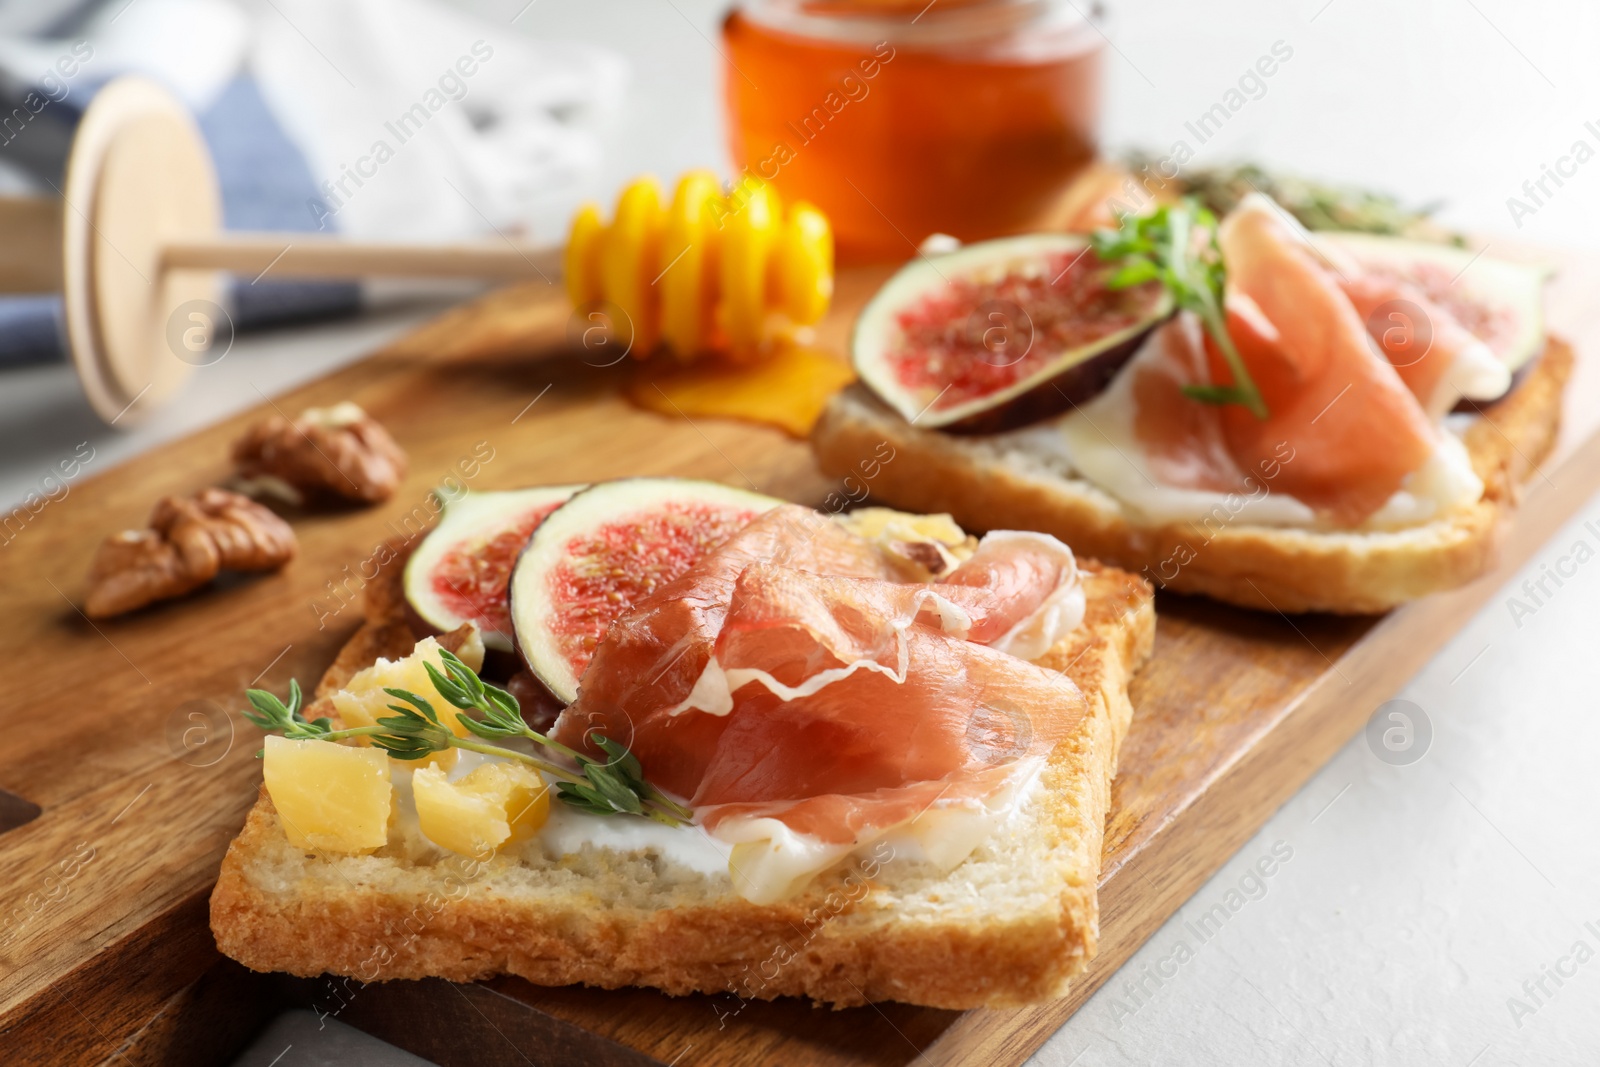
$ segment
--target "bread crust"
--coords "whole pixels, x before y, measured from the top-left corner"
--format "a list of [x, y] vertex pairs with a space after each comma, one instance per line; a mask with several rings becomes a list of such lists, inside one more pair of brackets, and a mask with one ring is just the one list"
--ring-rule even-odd
[[[711, 893], [667, 886], [622, 894], [618, 876], [575, 871], [566, 884], [523, 893], [514, 860], [422, 868], [384, 857], [328, 857], [291, 848], [264, 788], [224, 861], [211, 901], [211, 926], [220, 951], [252, 969], [312, 976], [327, 972], [369, 981], [433, 976], [464, 982], [509, 973], [545, 985], [653, 986], [672, 994], [729, 993], [728, 1012], [742, 1001], [795, 994], [840, 1007], [894, 999], [941, 1008], [1012, 1007], [1061, 996], [1095, 953], [1098, 934], [1097, 882], [1112, 776], [1133, 711], [1126, 692], [1130, 673], [1150, 655], [1154, 630], [1153, 592], [1148, 583], [1121, 570], [1085, 563], [1086, 623], [1039, 661], [1071, 678], [1085, 694], [1088, 712], [1051, 755], [1031, 811], [1024, 863], [1040, 892], [1010, 907], [989, 895], [978, 904], [962, 899], [964, 864], [932, 887], [898, 890], [886, 870], [860, 864], [822, 877], [799, 899], [771, 907], [752, 904], [726, 890]], [[346, 676], [366, 656], [392, 649], [394, 619], [380, 598], [329, 674]]]
[[1287, 612], [1378, 613], [1417, 597], [1463, 584], [1490, 570], [1521, 484], [1553, 448], [1560, 425], [1562, 395], [1574, 358], [1567, 343], [1554, 338], [1508, 396], [1485, 408], [1465, 436], [1466, 448], [1485, 487], [1482, 498], [1422, 526], [1371, 533], [1325, 532], [1223, 522], [1219, 527], [1192, 522], [1146, 525], [1099, 488], [1046, 469], [1025, 469], [1003, 462], [978, 438], [949, 435], [912, 426], [857, 385], [834, 398], [812, 433], [818, 465], [830, 476], [857, 475], [863, 457], [879, 457], [885, 443], [894, 449], [892, 462], [877, 462], [870, 488], [874, 499], [911, 511], [948, 512], [967, 529], [1029, 529], [1052, 533], [1084, 554], [1142, 574], [1156, 584], [1179, 592], [1203, 594], [1239, 606]]

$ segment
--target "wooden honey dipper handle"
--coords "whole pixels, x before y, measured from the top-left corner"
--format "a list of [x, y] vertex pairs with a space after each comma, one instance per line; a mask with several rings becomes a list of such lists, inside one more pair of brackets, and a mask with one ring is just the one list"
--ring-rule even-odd
[[320, 235], [287, 233], [241, 233], [167, 242], [162, 248], [161, 267], [165, 270], [191, 269], [228, 271], [248, 277], [349, 278], [376, 276], [503, 279], [532, 278], [554, 282], [559, 274], [559, 250], [499, 240], [429, 245], [349, 241]]
[[[78, 124], [59, 203], [51, 210], [23, 204], [12, 214], [29, 220], [48, 248], [50, 231], [60, 226], [59, 275], [69, 347], [90, 404], [107, 423], [129, 428], [171, 400], [194, 370], [225, 356], [212, 335], [199, 351], [189, 346], [189, 322], [227, 322], [224, 344], [231, 343], [231, 327], [219, 272], [230, 272], [249, 281], [295, 278], [428, 277], [557, 282], [560, 253], [503, 238], [441, 245], [343, 241], [322, 233], [223, 233], [220, 190], [207, 146], [185, 105], [159, 84], [131, 74], [114, 79], [98, 91]], [[0, 255], [0, 283], [16, 288], [48, 289], [57, 276], [54, 257], [14, 270], [16, 256]]]

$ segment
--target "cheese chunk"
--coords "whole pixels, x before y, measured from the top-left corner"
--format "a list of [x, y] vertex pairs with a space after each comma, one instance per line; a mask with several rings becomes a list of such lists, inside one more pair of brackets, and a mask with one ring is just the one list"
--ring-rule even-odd
[[439, 767], [419, 767], [412, 779], [413, 796], [422, 833], [438, 846], [465, 856], [483, 857], [510, 843], [528, 839], [549, 818], [550, 804], [548, 788], [537, 771], [511, 763], [493, 762], [481, 765], [453, 783]]
[[350, 746], [321, 740], [293, 740], [270, 734], [264, 741], [264, 781], [291, 845], [320, 851], [349, 854], [367, 853], [385, 845], [392, 804], [392, 790], [388, 755], [380, 749]]
[[[380, 718], [394, 716], [390, 706], [401, 702], [386, 692], [387, 688], [404, 689], [421, 697], [431, 704], [441, 724], [461, 738], [470, 733], [459, 721], [456, 709], [439, 695], [426, 671], [426, 663], [443, 671], [442, 650], [436, 638], [428, 637], [418, 642], [410, 654], [398, 660], [378, 659], [375, 664], [355, 674], [344, 688], [331, 697], [333, 705], [346, 728], [374, 726]], [[484, 653], [482, 641], [474, 631], [473, 637], [456, 655], [473, 670], [481, 669]], [[456, 752], [452, 749], [430, 755], [425, 762], [445, 768], [455, 765]]]

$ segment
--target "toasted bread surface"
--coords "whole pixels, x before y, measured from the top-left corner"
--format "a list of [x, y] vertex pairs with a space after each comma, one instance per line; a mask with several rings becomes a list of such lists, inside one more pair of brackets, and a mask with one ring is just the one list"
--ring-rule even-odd
[[[1085, 562], [1086, 622], [1039, 662], [1070, 677], [1086, 696], [1087, 712], [1052, 754], [1027, 802], [992, 838], [949, 874], [894, 859], [855, 862], [817, 879], [801, 897], [775, 906], [754, 905], [735, 894], [726, 875], [711, 877], [647, 853], [587, 849], [554, 862], [532, 852], [478, 861], [394, 846], [365, 857], [310, 853], [290, 845], [265, 788], [225, 858], [211, 902], [211, 925], [220, 950], [249, 967], [310, 976], [328, 972], [368, 981], [432, 976], [464, 981], [511, 973], [541, 984], [648, 985], [673, 993], [729, 993], [746, 1000], [797, 994], [841, 1008], [883, 999], [954, 1009], [1018, 1006], [1060, 996], [1095, 953], [1098, 930], [1096, 887], [1112, 776], [1133, 711], [1126, 694], [1129, 675], [1150, 653], [1155, 627], [1150, 584], [1120, 570]], [[368, 596], [368, 616], [318, 690], [335, 687], [379, 655], [394, 655], [404, 618], [381, 590]]]
[[1505, 519], [1517, 500], [1519, 488], [1552, 449], [1559, 431], [1562, 395], [1574, 361], [1569, 345], [1555, 338], [1508, 396], [1484, 408], [1465, 435], [1466, 448], [1485, 488], [1480, 499], [1419, 526], [1380, 532], [1321, 531], [1217, 521], [1148, 525], [1101, 488], [1049, 462], [1009, 451], [987, 437], [951, 435], [914, 427], [858, 385], [836, 396], [813, 432], [812, 443], [823, 472], [836, 476], [856, 475], [864, 457], [881, 457], [885, 444], [894, 449], [892, 462], [874, 462], [873, 499], [908, 510], [948, 512], [967, 529], [1032, 529], [1054, 534], [1080, 553], [1135, 571], [1160, 586], [1252, 608], [1290, 612], [1378, 613], [1420, 596], [1466, 583], [1492, 567]]

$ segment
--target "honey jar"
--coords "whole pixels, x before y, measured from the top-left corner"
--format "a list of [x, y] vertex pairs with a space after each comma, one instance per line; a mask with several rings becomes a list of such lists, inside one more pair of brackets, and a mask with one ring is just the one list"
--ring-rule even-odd
[[1095, 154], [1103, 37], [1097, 8], [1064, 0], [748, 0], [735, 6], [724, 21], [724, 86], [731, 154], [736, 166], [773, 183], [785, 198], [812, 201], [832, 219], [840, 259], [853, 262], [903, 260], [931, 233], [946, 233], [967, 241], [1026, 231], [1043, 225], [1067, 184]]

